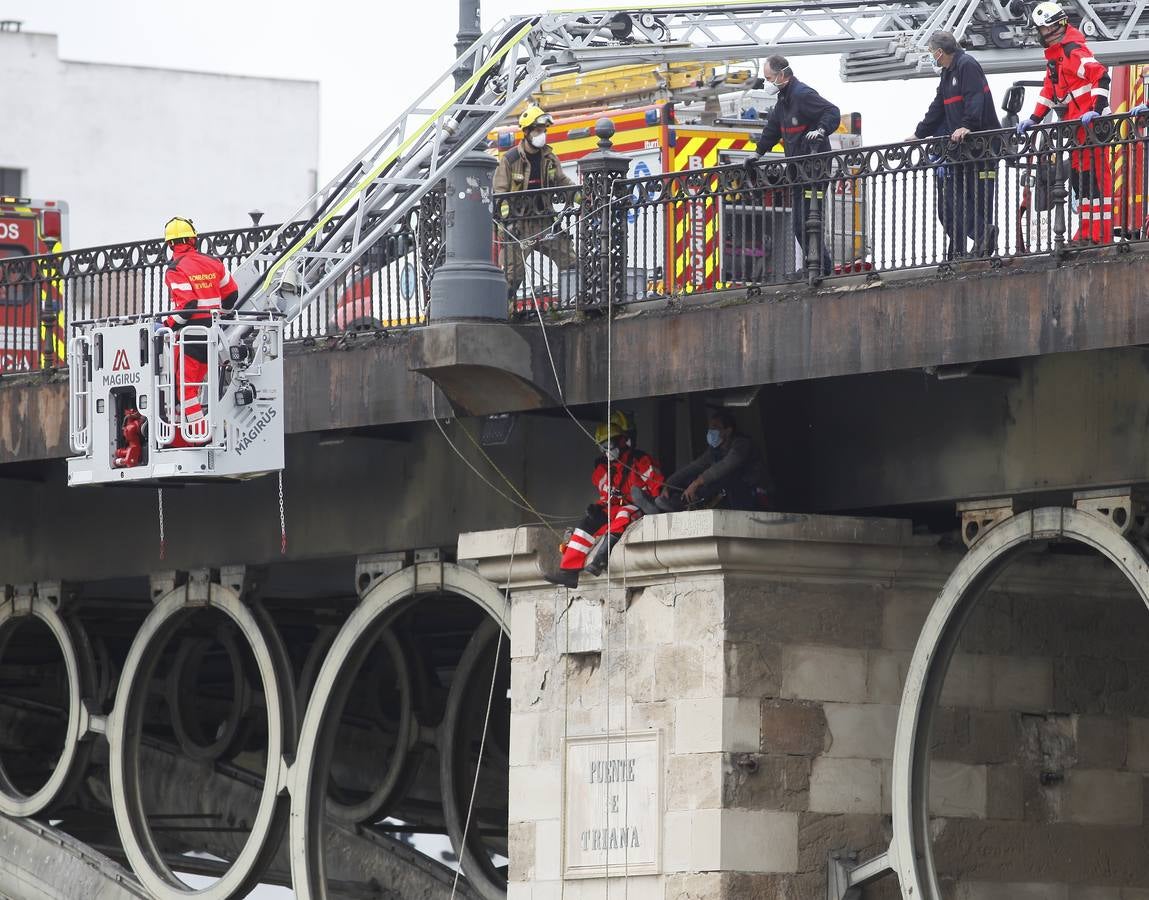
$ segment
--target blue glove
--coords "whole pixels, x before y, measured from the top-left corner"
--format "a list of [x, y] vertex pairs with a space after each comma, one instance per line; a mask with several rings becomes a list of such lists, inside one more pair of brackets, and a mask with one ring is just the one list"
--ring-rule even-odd
[[1144, 104], [1139, 104], [1130, 110], [1130, 115], [1143, 115], [1149, 112], [1149, 105]]
[[1032, 127], [1036, 124], [1031, 118], [1026, 118], [1018, 122], [1015, 130], [1017, 135], [1023, 135], [1026, 130]]
[[1090, 110], [1083, 114], [1081, 118], [1081, 123], [1084, 127], [1088, 125], [1094, 120], [1098, 118], [1100, 114], [1096, 111]]

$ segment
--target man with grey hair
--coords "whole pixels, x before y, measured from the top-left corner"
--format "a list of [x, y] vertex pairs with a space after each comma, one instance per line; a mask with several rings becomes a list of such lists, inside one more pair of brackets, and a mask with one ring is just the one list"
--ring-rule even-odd
[[[990, 88], [980, 64], [960, 47], [952, 32], [938, 31], [929, 36], [928, 45], [935, 64], [942, 69], [936, 96], [914, 132], [914, 138], [947, 137], [954, 144], [961, 144], [970, 133], [1000, 128]], [[994, 203], [997, 168], [996, 159], [962, 159], [963, 154], [958, 150], [955, 163], [942, 165], [937, 169], [939, 213], [951, 242], [951, 256], [965, 256], [968, 240], [974, 241], [974, 254], [987, 256], [996, 251], [997, 228], [994, 224]]]

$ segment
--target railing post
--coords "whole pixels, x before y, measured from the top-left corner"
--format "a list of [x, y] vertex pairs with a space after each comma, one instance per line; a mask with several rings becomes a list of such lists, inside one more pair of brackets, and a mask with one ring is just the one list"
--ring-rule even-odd
[[806, 216], [804, 223], [805, 235], [804, 261], [807, 281], [810, 286], [818, 285], [823, 277], [824, 234], [823, 227], [823, 211], [824, 195], [829, 186], [829, 180], [819, 181], [815, 176], [821, 176], [821, 160], [808, 160], [807, 165], [799, 169], [802, 183], [798, 190], [808, 196], [804, 205]]
[[447, 176], [446, 221], [444, 236], [445, 260], [433, 273], [430, 285], [430, 305], [428, 319], [432, 321], [475, 319], [506, 321], [508, 314], [506, 281], [503, 272], [492, 262], [493, 232], [492, 199], [492, 176], [498, 162], [485, 153], [475, 152], [465, 157]]
[[610, 119], [604, 118], [596, 122], [595, 133], [599, 139], [598, 148], [579, 161], [579, 170], [584, 192], [583, 210], [580, 219], [580, 240], [579, 255], [582, 289], [579, 293], [580, 306], [609, 306], [614, 302], [624, 299], [627, 281], [626, 262], [626, 210], [616, 184], [629, 173], [630, 159], [611, 150], [615, 125]]
[[1058, 259], [1065, 256], [1065, 239], [1067, 227], [1066, 209], [1068, 197], [1068, 192], [1065, 182], [1057, 178], [1055, 170], [1051, 196], [1053, 207], [1054, 254]]

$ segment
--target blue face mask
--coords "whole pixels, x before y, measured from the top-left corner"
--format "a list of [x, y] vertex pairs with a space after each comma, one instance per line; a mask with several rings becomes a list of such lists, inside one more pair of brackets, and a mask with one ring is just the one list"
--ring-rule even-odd
[[720, 429], [710, 428], [706, 434], [706, 443], [712, 448], [718, 448], [722, 443], [722, 435]]

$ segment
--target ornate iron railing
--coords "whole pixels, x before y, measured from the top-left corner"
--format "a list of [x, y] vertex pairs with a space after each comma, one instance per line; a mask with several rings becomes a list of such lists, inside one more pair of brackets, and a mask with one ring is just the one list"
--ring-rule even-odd
[[[163, 278], [170, 257], [163, 240], [153, 240], [73, 250], [51, 255], [0, 259], [0, 373], [52, 368], [64, 364], [68, 322], [155, 313], [171, 306]], [[442, 251], [443, 192], [432, 191], [404, 225], [376, 241], [347, 278], [326, 291], [318, 303], [313, 304], [285, 330], [289, 339], [309, 338], [352, 330], [399, 327], [420, 321], [426, 309], [430, 277]], [[198, 235], [197, 248], [224, 261], [231, 269], [273, 236], [278, 250], [289, 248], [308, 225], [298, 221], [276, 234], [278, 225], [261, 226]]]
[[[996, 264], [1007, 258], [1041, 254], [1063, 255], [1102, 244], [1143, 240], [1147, 233], [1149, 169], [1145, 116], [1098, 118], [1088, 131], [1075, 121], [1037, 127], [1018, 137], [1011, 129], [971, 134], [958, 144], [943, 137], [905, 143], [616, 180], [605, 192], [570, 188], [507, 195], [496, 207], [496, 223], [505, 259], [508, 246], [528, 251], [523, 282], [514, 292], [514, 308], [583, 308], [663, 297], [682, 299], [694, 294], [802, 282], [865, 272], [873, 275], [923, 267], [950, 267], [978, 258]], [[573, 248], [580, 259], [575, 273], [563, 272], [561, 245]], [[1099, 181], [1094, 190], [1086, 173], [1108, 172], [1112, 185]], [[612, 271], [592, 288], [587, 280], [605, 264]]]
[[[1102, 244], [1145, 240], [1149, 232], [1147, 116], [1098, 118], [1087, 131], [1074, 121], [1035, 128], [1018, 137], [1011, 129], [973, 134], [957, 145], [942, 138], [627, 179], [625, 159], [600, 153], [579, 186], [495, 196], [496, 256], [506, 269], [512, 315], [549, 309], [584, 310], [657, 298], [685, 301], [696, 294], [777, 286], [863, 272], [872, 275], [925, 267], [997, 264], [1008, 258], [1045, 253], [1058, 257]], [[164, 244], [154, 240], [0, 261], [0, 372], [62, 365], [67, 321], [152, 312], [166, 306]], [[374, 245], [351, 274], [289, 326], [288, 338], [311, 338], [350, 330], [400, 328], [424, 320], [431, 273], [442, 257], [444, 230], [443, 193], [433, 191], [408, 221]], [[276, 232], [273, 225], [200, 235], [200, 248], [233, 266]], [[276, 238], [286, 248], [307, 225], [297, 222]]]

